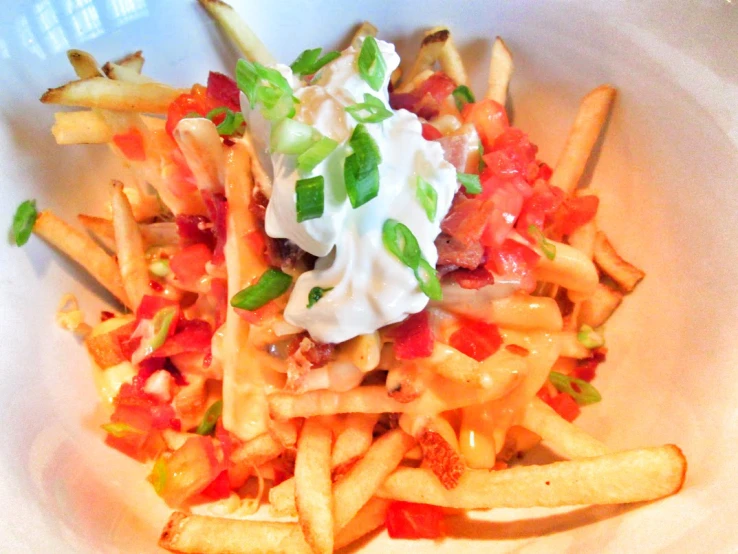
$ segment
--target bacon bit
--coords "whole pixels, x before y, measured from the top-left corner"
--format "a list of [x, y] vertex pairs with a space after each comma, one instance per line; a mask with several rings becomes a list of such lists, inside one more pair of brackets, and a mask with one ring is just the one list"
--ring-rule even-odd
[[214, 249], [216, 240], [212, 228], [212, 224], [209, 229], [204, 225], [210, 225], [210, 220], [204, 216], [180, 214], [176, 216], [175, 222], [180, 241], [183, 246], [187, 246], [195, 244], [205, 244], [210, 250]]
[[427, 120], [431, 120], [439, 114], [440, 110], [440, 106], [453, 91], [456, 87], [456, 84], [449, 76], [442, 72], [436, 72], [418, 86], [415, 90], [405, 93], [394, 93], [390, 94], [390, 105], [394, 110], [405, 109]]
[[443, 136], [441, 132], [437, 128], [432, 125], [428, 123], [422, 123], [422, 135], [424, 139], [430, 141], [439, 139]]
[[335, 358], [336, 354], [334, 344], [329, 344], [317, 343], [312, 340], [304, 333], [293, 338], [288, 347], [288, 369], [287, 373], [288, 377], [285, 389], [293, 391], [299, 391], [302, 384], [303, 377], [312, 370], [322, 367]]
[[311, 364], [313, 369], [322, 367], [331, 361], [336, 358], [336, 345], [332, 343], [318, 343], [312, 342], [312, 347], [303, 353], [305, 357]]
[[210, 71], [207, 82], [207, 95], [219, 103], [235, 111], [240, 111], [240, 97], [239, 90], [235, 81], [230, 77], [222, 73]]
[[593, 351], [591, 357], [577, 361], [577, 364], [573, 371], [573, 377], [589, 382], [593, 380], [596, 375], [596, 371], [600, 363], [604, 362], [606, 359], [607, 348], [600, 348]]
[[213, 230], [215, 238], [215, 245], [213, 251], [213, 263], [218, 265], [224, 262], [224, 254], [223, 252], [226, 240], [227, 226], [227, 217], [228, 205], [225, 195], [221, 193], [202, 192], [202, 196], [211, 219], [213, 223]]
[[256, 217], [258, 221], [263, 222], [265, 221], [266, 208], [268, 204], [268, 199], [260, 189], [256, 189], [250, 202], [249, 203], [249, 211]]
[[487, 224], [488, 216], [494, 208], [494, 203], [490, 200], [482, 200], [466, 197], [461, 191], [456, 194], [451, 209], [442, 222], [441, 227], [442, 231], [465, 244], [468, 244], [479, 241]]
[[115, 313], [108, 311], [104, 310], [100, 312], [100, 321], [103, 322], [115, 317]]
[[539, 165], [537, 179], [541, 179], [545, 181], [549, 181], [552, 175], [553, 171], [551, 167], [545, 163], [541, 162]]
[[394, 350], [396, 358], [402, 360], [408, 360], [420, 358], [426, 358], [430, 356], [433, 350], [434, 342], [434, 337], [430, 324], [429, 315], [427, 310], [411, 315], [389, 332], [389, 336], [395, 339], [394, 346]]
[[472, 270], [466, 269], [459, 269], [449, 273], [449, 277], [453, 279], [464, 289], [473, 289], [475, 290], [494, 283], [494, 276], [489, 270], [482, 266]]
[[449, 490], [455, 488], [464, 472], [466, 467], [459, 453], [437, 432], [426, 428], [419, 434], [416, 438], [423, 452], [423, 458], [433, 472], [439, 479], [444, 488]]
[[528, 349], [515, 344], [509, 344], [505, 346], [505, 349], [513, 354], [523, 357], [527, 357], [530, 353]]
[[435, 245], [438, 251], [438, 260], [437, 265], [441, 268], [444, 266], [454, 266], [453, 269], [462, 268], [472, 270], [477, 268], [484, 260], [484, 249], [478, 242], [466, 244], [446, 234], [440, 234], [435, 241]]
[[332, 469], [332, 480], [334, 484], [340, 481], [345, 475], [349, 473], [354, 466], [361, 458], [361, 456], [357, 456], [353, 458], [346, 461]]

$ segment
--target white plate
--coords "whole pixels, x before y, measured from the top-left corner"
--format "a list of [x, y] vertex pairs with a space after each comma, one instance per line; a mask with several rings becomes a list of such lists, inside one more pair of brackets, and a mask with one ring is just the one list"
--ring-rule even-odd
[[[597, 381], [605, 401], [586, 410], [581, 424], [615, 448], [675, 442], [683, 447], [691, 464], [685, 489], [677, 496], [651, 504], [627, 508], [584, 508], [572, 511], [496, 511], [480, 516], [490, 521], [451, 526], [453, 538], [439, 544], [372, 541], [367, 551], [480, 552], [730, 552], [738, 547], [731, 522], [737, 491], [735, 446], [738, 442], [737, 380], [738, 274], [738, 6], [719, 0], [685, 3], [678, 7], [669, 2], [515, 2], [420, 0], [399, 2], [234, 2], [265, 42], [281, 60], [290, 61], [305, 47], [339, 47], [353, 24], [368, 18], [410, 58], [422, 28], [439, 23], [449, 23], [481, 92], [491, 38], [502, 34], [514, 53], [517, 69], [511, 90], [516, 123], [541, 146], [541, 157], [554, 164], [581, 96], [601, 82], [615, 83], [621, 91], [590, 181], [602, 192], [601, 221], [618, 247], [649, 274], [607, 328], [611, 354]], [[101, 420], [83, 348], [53, 323], [54, 309], [62, 293], [73, 290], [90, 314], [101, 308], [100, 291], [82, 272], [34, 238], [25, 249], [0, 247], [2, 317], [0, 321], [0, 416], [4, 437], [0, 444], [0, 542], [4, 552], [155, 552], [155, 538], [168, 513], [143, 478], [145, 470], [102, 444]], [[103, 61], [142, 48], [147, 58], [145, 73], [182, 87], [206, 79], [207, 69], [232, 70], [237, 55], [194, 1], [112, 0], [35, 0], [3, 3], [0, 15], [0, 103], [3, 122], [0, 132], [1, 221], [8, 225], [16, 205], [29, 196], [69, 217], [101, 205], [109, 176], [121, 174], [104, 147], [57, 147], [49, 133], [53, 109], [36, 102], [43, 90], [73, 78], [64, 54], [68, 47], [84, 47]]]

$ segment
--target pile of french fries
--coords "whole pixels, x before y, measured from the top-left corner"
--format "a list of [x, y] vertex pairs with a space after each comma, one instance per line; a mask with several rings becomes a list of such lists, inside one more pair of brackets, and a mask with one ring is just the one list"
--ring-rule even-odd
[[[495, 508], [627, 503], [658, 499], [679, 491], [684, 481], [687, 464], [680, 450], [672, 445], [615, 452], [561, 416], [534, 395], [540, 386], [521, 386], [521, 358], [503, 349], [482, 363], [438, 342], [427, 364], [434, 376], [427, 393], [407, 403], [388, 396], [385, 386], [362, 386], [346, 392], [315, 391], [299, 394], [283, 391], [267, 396], [255, 394], [240, 369], [254, 363], [246, 347], [250, 325], [229, 308], [223, 341], [224, 404], [236, 406], [224, 415], [225, 426], [240, 436], [240, 424], [270, 413], [271, 419], [261, 422], [263, 432], [249, 437], [232, 457], [245, 469], [262, 467], [285, 453], [294, 454], [294, 476], [268, 490], [271, 516], [292, 519], [280, 522], [198, 515], [178, 511], [171, 516], [161, 536], [160, 545], [175, 552], [202, 553], [304, 552], [331, 553], [382, 527], [391, 501], [401, 500], [464, 510]], [[591, 354], [575, 338], [581, 324], [601, 327], [645, 273], [622, 258], [594, 220], [557, 245], [556, 260], [541, 259], [536, 278], [550, 285], [546, 295], [491, 300], [484, 308], [501, 328], [506, 343], [527, 348], [545, 371], [559, 359], [578, 360]], [[144, 252], [148, 246], [177, 244], [175, 224], [162, 215], [162, 202], [168, 213], [205, 213], [199, 197], [174, 197], [160, 175], [161, 158], [143, 162], [129, 162], [140, 179], [135, 183], [112, 182], [110, 218], [79, 215], [79, 221], [97, 240], [73, 228], [50, 211], [40, 213], [33, 231], [83, 267], [126, 308], [134, 310], [147, 290], [149, 278]], [[58, 144], [107, 144], [119, 154], [111, 139], [118, 129], [138, 128], [148, 147], [151, 131], [162, 128], [167, 107], [182, 91], [142, 75], [144, 60], [141, 51], [102, 66], [88, 53], [72, 49], [68, 57], [79, 79], [44, 93], [41, 102], [88, 109], [56, 112], [52, 132]], [[419, 413], [441, 414], [506, 397], [518, 390], [520, 415], [497, 441], [512, 441], [511, 453], [525, 449], [519, 445], [542, 440], [566, 460], [539, 466], [521, 466], [498, 471], [469, 468], [459, 453], [455, 429], [444, 417], [422, 418]], [[256, 227], [247, 203], [264, 178], [246, 135], [227, 150], [203, 148], [199, 141], [221, 141], [216, 138], [179, 136], [179, 141], [201, 189], [222, 178], [228, 201], [228, 237], [242, 237]], [[570, 194], [593, 193], [577, 188], [617, 92], [605, 84], [585, 95], [550, 182]], [[438, 27], [427, 31], [418, 55], [404, 75], [398, 70], [391, 79], [397, 91], [410, 91], [432, 74], [436, 64], [458, 84], [468, 85], [468, 77], [448, 27]], [[267, 64], [276, 61], [253, 32], [231, 7], [219, 0], [199, 0], [247, 58]], [[267, 268], [242, 242], [229, 238], [225, 250], [229, 298]], [[487, 96], [504, 106], [514, 66], [509, 48], [498, 36], [492, 47]], [[376, 337], [366, 336], [351, 342], [352, 356], [357, 366], [378, 367], [381, 348]], [[567, 290], [573, 306], [571, 315], [563, 319], [554, 298], [561, 287]], [[364, 22], [351, 40], [355, 43], [378, 30]], [[399, 424], [378, 431], [378, 423], [388, 414], [399, 414]], [[172, 448], [183, 439], [175, 433], [168, 437]]]

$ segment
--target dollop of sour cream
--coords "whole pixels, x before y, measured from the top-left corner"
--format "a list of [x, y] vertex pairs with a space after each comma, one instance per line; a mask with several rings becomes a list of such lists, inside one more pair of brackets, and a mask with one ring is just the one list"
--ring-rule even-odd
[[[360, 49], [349, 47], [336, 60], [325, 66], [309, 84], [298, 80], [287, 66], [274, 65], [290, 83], [299, 102], [294, 120], [313, 126], [324, 135], [338, 142], [339, 146], [308, 175], [300, 175], [296, 169], [296, 157], [269, 151], [270, 122], [242, 96], [241, 104], [255, 147], [267, 170], [272, 172], [272, 188], [265, 221], [266, 232], [271, 237], [289, 239], [304, 250], [318, 257], [314, 270], [304, 273], [297, 279], [284, 314], [287, 322], [305, 329], [318, 341], [338, 343], [398, 321], [423, 309], [430, 300], [419, 288], [414, 272], [387, 250], [382, 241], [382, 226], [390, 218], [406, 225], [415, 235], [425, 259], [435, 268], [437, 256], [434, 240], [440, 232], [440, 224], [449, 209], [458, 186], [455, 168], [445, 160], [441, 145], [422, 138], [422, 125], [417, 116], [405, 110], [393, 111], [391, 117], [381, 122], [364, 124], [380, 150], [378, 196], [354, 210], [347, 196], [343, 173], [344, 159], [352, 153], [347, 142], [358, 123], [344, 108], [364, 101], [364, 93], [376, 96], [390, 110], [387, 86], [391, 74], [400, 61], [393, 45], [383, 41], [376, 41], [386, 64], [385, 79], [379, 91], [373, 90], [360, 76], [357, 65]], [[324, 176], [325, 209], [321, 217], [297, 223], [295, 181], [314, 175]], [[432, 222], [417, 197], [417, 177], [428, 182], [437, 191], [437, 210]], [[314, 287], [329, 289], [317, 303], [308, 309], [308, 295]]]

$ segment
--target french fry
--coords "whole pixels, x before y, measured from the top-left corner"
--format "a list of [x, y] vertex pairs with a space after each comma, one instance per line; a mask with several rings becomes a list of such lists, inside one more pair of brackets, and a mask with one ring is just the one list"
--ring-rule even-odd
[[360, 49], [362, 40], [366, 37], [369, 36], [375, 37], [378, 32], [377, 28], [371, 23], [365, 20], [357, 29], [354, 34], [351, 40], [351, 45], [355, 48]]
[[268, 522], [221, 518], [188, 514], [181, 512], [175, 512], [170, 517], [159, 539], [159, 545], [169, 550], [189, 554], [259, 554], [272, 553], [311, 554], [312, 550], [306, 542], [297, 523]]
[[315, 554], [331, 554], [333, 550], [333, 508], [332, 487], [330, 466], [332, 435], [331, 431], [315, 419], [307, 419], [299, 435], [295, 469], [295, 501], [301, 527], [306, 540]]
[[437, 342], [435, 342], [431, 356], [425, 360], [438, 374], [450, 380], [471, 386], [494, 390], [489, 396], [500, 397], [513, 388], [526, 373], [526, 364], [524, 359], [502, 348], [481, 362], [475, 360], [450, 346]]
[[183, 119], [177, 126], [174, 132], [174, 138], [181, 150], [189, 167], [192, 171], [197, 185], [200, 190], [212, 193], [220, 192], [223, 187], [223, 171], [225, 155], [220, 137], [214, 123], [204, 118], [194, 118], [190, 119]]
[[550, 241], [555, 247], [555, 255], [552, 261], [545, 255], [540, 257], [535, 269], [536, 280], [553, 283], [585, 296], [591, 294], [596, 288], [599, 281], [599, 276], [596, 268], [590, 259], [582, 252], [568, 245], [558, 242]]
[[147, 83], [154, 83], [155, 81], [149, 77], [143, 75], [133, 67], [129, 67], [111, 62], [107, 62], [102, 69], [103, 73], [110, 79], [142, 84]]
[[382, 346], [381, 338], [378, 332], [375, 332], [357, 336], [357, 337], [341, 345], [341, 353], [357, 367], [363, 372], [367, 372], [372, 371], [378, 367]]
[[231, 458], [235, 463], [248, 463], [257, 467], [274, 459], [280, 455], [284, 450], [283, 446], [271, 433], [264, 433], [254, 438], [247, 441], [232, 453]]
[[554, 335], [560, 347], [560, 355], [568, 358], [583, 359], [591, 356], [591, 351], [578, 340], [576, 331], [562, 331]]
[[557, 462], [540, 466], [521, 466], [499, 471], [469, 470], [462, 476], [457, 487], [451, 490], [445, 489], [430, 470], [401, 468], [391, 474], [377, 493], [380, 497], [461, 509], [552, 507], [597, 504], [616, 504], [655, 500], [678, 492], [683, 484], [687, 467], [685, 459], [680, 449], [672, 445], [619, 452], [596, 457]]
[[[449, 30], [449, 34], [444, 46], [440, 53], [438, 60], [443, 71], [456, 82], [457, 85], [469, 85], [468, 77], [460, 54], [453, 40], [453, 37]], [[425, 33], [426, 37], [444, 30], [448, 31], [448, 27], [434, 27]]]
[[335, 548], [339, 549], [352, 543], [384, 525], [389, 504], [388, 500], [373, 497], [363, 506], [352, 520], [341, 530], [337, 534], [335, 538]]
[[608, 285], [600, 283], [595, 290], [592, 295], [581, 303], [578, 314], [578, 320], [579, 324], [586, 324], [594, 327], [598, 327], [606, 322], [623, 300], [623, 294], [619, 291], [612, 289]]
[[584, 171], [592, 150], [599, 136], [616, 94], [616, 89], [609, 85], [601, 85], [586, 95], [582, 101], [579, 110], [564, 147], [549, 182], [552, 186], [556, 186], [570, 194], [574, 192]]
[[67, 56], [77, 75], [81, 79], [85, 79], [95, 77], [99, 77], [103, 75], [98, 63], [92, 55], [86, 51], [75, 49], [71, 49], [67, 51]]
[[131, 54], [127, 55], [116, 62], [117, 65], [132, 69], [138, 73], [141, 73], [145, 61], [141, 49]]
[[404, 80], [396, 90], [399, 93], [403, 93], [411, 91], [417, 88], [426, 80], [433, 75], [434, 71], [431, 69], [426, 69], [415, 75], [412, 79]]
[[507, 94], [509, 85], [514, 69], [512, 54], [501, 37], [497, 36], [492, 47], [487, 90], [486, 97], [495, 101], [504, 107], [506, 103]]
[[205, 8], [248, 59], [266, 65], [276, 63], [276, 60], [254, 32], [231, 6], [221, 0], [198, 0], [201, 6]]
[[132, 83], [108, 79], [104, 77], [93, 77], [68, 83], [58, 88], [50, 89], [41, 96], [41, 102], [53, 104], [123, 111], [128, 111], [165, 114], [172, 101], [181, 94], [189, 91], [178, 89], [156, 83]]
[[[176, 224], [172, 222], [159, 222], [147, 224], [139, 224], [139, 229], [144, 242], [148, 246], [159, 246], [176, 245], [179, 241]], [[77, 218], [83, 226], [90, 232], [107, 248], [112, 251], [115, 251], [115, 238], [112, 220], [108, 219], [80, 214]]]
[[114, 259], [110, 256], [87, 235], [74, 229], [50, 211], [46, 210], [39, 213], [33, 229], [36, 234], [48, 243], [62, 252], [82, 267], [124, 305], [132, 307], [124, 288], [119, 268]]
[[[98, 144], [109, 143], [112, 139], [113, 133], [110, 127], [97, 112], [84, 110], [85, 111], [58, 112], [54, 113], [55, 121], [51, 131], [58, 145], [83, 144]], [[142, 116], [143, 121], [150, 130], [162, 129], [166, 120], [149, 116]]]
[[146, 260], [142, 237], [137, 223], [134, 218], [130, 203], [123, 191], [123, 184], [114, 180], [111, 189], [111, 197], [112, 219], [115, 235], [116, 251], [124, 288], [134, 310], [138, 307], [144, 295], [150, 294], [148, 267]]
[[334, 526], [337, 531], [343, 529], [369, 500], [391, 472], [397, 468], [405, 453], [415, 445], [415, 440], [400, 429], [396, 429], [387, 433], [376, 440], [372, 446], [341, 481], [336, 484], [333, 491], [334, 499]]
[[450, 36], [450, 33], [447, 28], [442, 28], [432, 33], [426, 35], [421, 43], [420, 49], [416, 58], [411, 68], [405, 76], [406, 82], [411, 83], [416, 76], [427, 70], [430, 70], [435, 63], [439, 58]]
[[601, 442], [593, 437], [577, 426], [564, 419], [542, 400], [534, 398], [526, 408], [522, 422], [522, 426], [538, 434], [560, 454], [570, 459], [574, 459], [601, 456], [610, 453], [611, 449]]
[[615, 281], [621, 288], [627, 292], [631, 292], [635, 287], [645, 276], [645, 272], [623, 259], [614, 248], [603, 231], [598, 231], [596, 237], [594, 247], [594, 259], [599, 268]]
[[358, 457], [363, 455], [370, 447], [373, 439], [372, 434], [375, 425], [378, 419], [378, 414], [348, 414], [344, 423], [344, 429], [337, 434], [333, 447], [331, 458], [331, 468], [335, 468]]

